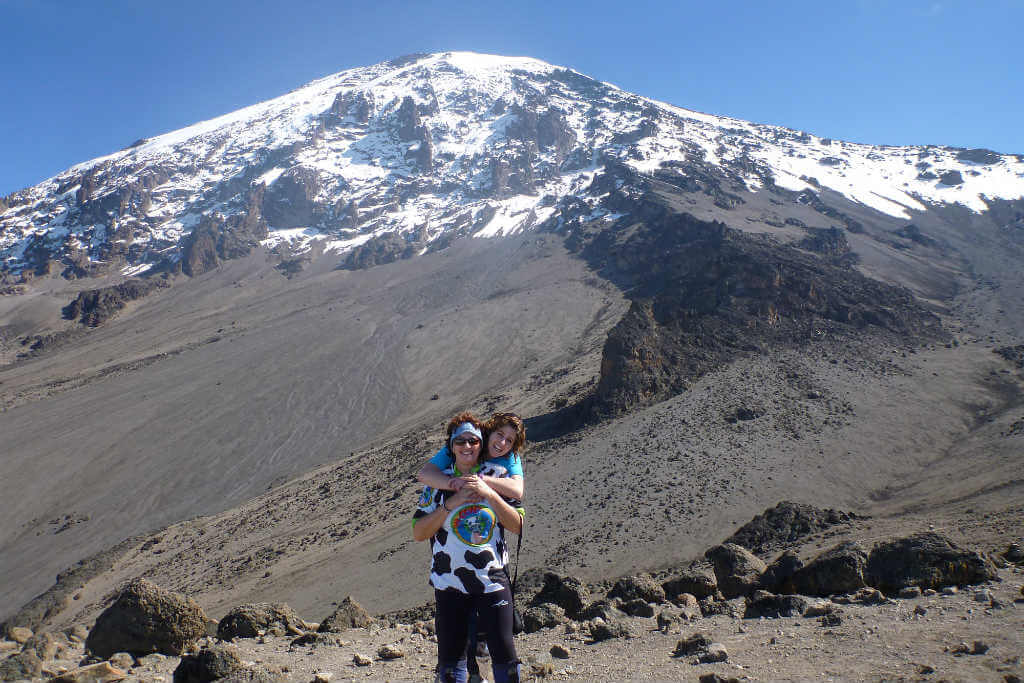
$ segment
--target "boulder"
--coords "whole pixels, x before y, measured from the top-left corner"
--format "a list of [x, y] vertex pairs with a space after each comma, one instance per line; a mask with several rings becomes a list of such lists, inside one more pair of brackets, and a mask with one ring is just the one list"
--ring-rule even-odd
[[34, 650], [28, 649], [0, 661], [0, 681], [15, 681], [40, 677], [42, 673], [43, 663]]
[[107, 683], [121, 680], [127, 677], [126, 672], [113, 666], [108, 660], [93, 664], [80, 667], [64, 673], [52, 679], [49, 683]]
[[622, 607], [623, 611], [631, 616], [640, 617], [650, 617], [654, 616], [654, 607], [648, 602], [641, 598], [635, 598], [624, 603]]
[[568, 616], [576, 618], [580, 612], [590, 601], [590, 594], [583, 582], [577, 578], [568, 576], [561, 576], [553, 572], [546, 572], [543, 579], [544, 585], [538, 594], [533, 598], [532, 605], [538, 605], [548, 603], [557, 605], [563, 608]]
[[659, 584], [648, 574], [641, 574], [618, 579], [608, 594], [609, 598], [620, 598], [624, 601], [628, 602], [636, 599], [640, 599], [646, 602], [660, 603], [665, 601], [666, 594], [664, 588]]
[[630, 638], [632, 634], [628, 626], [624, 623], [620, 621], [606, 621], [602, 619], [596, 619], [591, 623], [590, 630], [590, 634], [593, 641], [598, 642], [618, 638]]
[[397, 659], [405, 657], [405, 652], [398, 645], [392, 644], [385, 644], [378, 649], [377, 654], [378, 658], [385, 661]]
[[792, 578], [804, 565], [795, 552], [787, 550], [772, 562], [761, 576], [759, 587], [764, 590], [776, 593], [794, 593]]
[[328, 633], [314, 632], [305, 634], [296, 638], [290, 642], [290, 647], [308, 646], [312, 647], [319, 646], [337, 646], [341, 643], [339, 637]]
[[666, 596], [670, 600], [676, 601], [679, 595], [689, 593], [699, 600], [708, 596], [714, 595], [718, 588], [716, 575], [712, 566], [706, 563], [695, 563], [688, 567], [675, 577], [664, 582], [662, 586]]
[[95, 656], [105, 659], [118, 652], [128, 652], [136, 656], [158, 652], [171, 655], [180, 655], [186, 648], [205, 635], [206, 616], [199, 605], [186, 596], [163, 589], [138, 577], [124, 586], [112, 605], [99, 615], [85, 642], [85, 648]]
[[554, 604], [546, 603], [531, 607], [525, 610], [522, 616], [523, 620], [524, 629], [526, 633], [532, 633], [542, 629], [556, 626], [567, 622], [568, 621], [562, 608]]
[[698, 663], [714, 663], [728, 661], [728, 652], [724, 645], [716, 642], [708, 646], [707, 652], [698, 654]]
[[874, 605], [885, 604], [888, 600], [886, 596], [876, 589], [869, 587], [864, 587], [851, 594], [847, 595], [834, 596], [832, 602], [839, 604], [851, 604]]
[[217, 637], [222, 640], [232, 640], [238, 637], [253, 638], [273, 627], [277, 627], [288, 633], [295, 635], [302, 635], [308, 627], [292, 608], [282, 603], [251, 603], [234, 607], [218, 624]]
[[706, 617], [720, 614], [737, 618], [742, 617], [746, 610], [746, 603], [744, 598], [738, 598], [727, 600], [716, 599], [713, 595], [699, 601], [701, 614]]
[[868, 559], [865, 573], [867, 583], [887, 593], [894, 593], [907, 586], [917, 586], [923, 589], [936, 589], [949, 585], [968, 585], [996, 579], [998, 575], [994, 564], [979, 553], [960, 548], [948, 539], [934, 532], [926, 532], [880, 544], [873, 549]]
[[589, 620], [597, 618], [601, 618], [607, 621], [622, 616], [620, 611], [612, 602], [602, 599], [590, 603], [580, 611], [577, 617], [580, 620]]
[[232, 646], [224, 644], [216, 644], [202, 649], [196, 654], [184, 655], [173, 674], [174, 683], [206, 683], [217, 679], [221, 679], [246, 669], [236, 649]]
[[131, 669], [135, 664], [136, 660], [132, 655], [126, 652], [121, 652], [113, 654], [107, 661], [116, 669], [127, 671]]
[[339, 633], [351, 628], [364, 628], [369, 626], [375, 621], [365, 609], [353, 600], [351, 596], [347, 596], [333, 613], [322, 622], [317, 630], [322, 633]]
[[10, 639], [11, 640], [19, 644], [24, 645], [33, 636], [33, 632], [31, 629], [23, 627], [10, 627], [7, 634]]
[[698, 655], [707, 652], [712, 643], [711, 639], [702, 633], [697, 632], [687, 638], [679, 640], [673, 653], [673, 656], [677, 657]]
[[756, 618], [763, 617], [772, 618], [802, 616], [811, 604], [811, 600], [803, 596], [797, 595], [778, 595], [762, 590], [758, 590], [748, 599], [744, 618]]
[[730, 543], [726, 543], [706, 550], [705, 555], [713, 564], [719, 591], [728, 599], [747, 595], [758, 586], [761, 574], [767, 569], [765, 563], [748, 550], [738, 545]]
[[822, 596], [854, 592], [865, 586], [864, 572], [868, 556], [858, 543], [847, 541], [825, 551], [793, 575], [792, 581], [795, 592], [805, 595]]

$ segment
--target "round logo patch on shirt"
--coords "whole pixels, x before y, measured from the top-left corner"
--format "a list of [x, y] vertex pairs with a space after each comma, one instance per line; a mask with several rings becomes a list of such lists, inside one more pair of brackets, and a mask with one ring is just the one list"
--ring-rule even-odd
[[478, 546], [485, 545], [491, 540], [496, 523], [495, 513], [488, 507], [475, 503], [470, 503], [456, 510], [451, 519], [451, 529], [458, 539], [467, 545]]

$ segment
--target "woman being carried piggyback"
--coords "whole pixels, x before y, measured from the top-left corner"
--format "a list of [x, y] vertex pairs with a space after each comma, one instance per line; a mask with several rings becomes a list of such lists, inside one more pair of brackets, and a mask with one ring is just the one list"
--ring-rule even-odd
[[[487, 436], [486, 449], [481, 457], [489, 463], [503, 467], [509, 475], [498, 477], [490, 475], [483, 475], [483, 480], [507, 499], [522, 500], [524, 496], [524, 475], [522, 465], [522, 452], [525, 446], [525, 426], [523, 421], [517, 414], [509, 412], [495, 413], [483, 426], [483, 432]], [[450, 444], [446, 444], [426, 463], [422, 466], [417, 475], [418, 481], [435, 489], [458, 491], [465, 479], [444, 474], [453, 460]]]
[[470, 615], [475, 611], [487, 639], [495, 682], [519, 681], [519, 664], [513, 640], [513, 604], [506, 567], [508, 560], [506, 531], [521, 534], [524, 511], [518, 497], [506, 499], [497, 489], [511, 490], [509, 468], [491, 460], [480, 461], [485, 433], [483, 424], [470, 413], [459, 413], [447, 425], [447, 449], [453, 456], [452, 462], [441, 471], [445, 484], [452, 483], [452, 489], [425, 486], [413, 518], [413, 534], [416, 541], [431, 540], [432, 561], [429, 582], [435, 589], [439, 670], [437, 680], [463, 683], [467, 680], [466, 653]]

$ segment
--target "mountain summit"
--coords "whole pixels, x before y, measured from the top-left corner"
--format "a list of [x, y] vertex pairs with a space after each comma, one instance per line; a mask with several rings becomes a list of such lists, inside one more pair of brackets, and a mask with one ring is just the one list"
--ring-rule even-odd
[[695, 112], [640, 97], [571, 70], [532, 59], [451, 52], [405, 57], [328, 76], [275, 99], [163, 135], [137, 141], [124, 150], [76, 166], [40, 184], [6, 197], [0, 205], [0, 269], [10, 275], [59, 267], [67, 277], [118, 272], [133, 276], [157, 268], [180, 268], [192, 276], [261, 245], [293, 257], [314, 248], [342, 253], [351, 265], [372, 265], [442, 247], [455, 237], [506, 235], [567, 218], [561, 214], [568, 204], [590, 221], [617, 213], [605, 200], [609, 189], [593, 181], [610, 164], [621, 164], [640, 174], [708, 194], [720, 208], [736, 207], [743, 192], [805, 193], [806, 203], [826, 189], [880, 213], [906, 219], [934, 204], [960, 204], [978, 213], [994, 199], [1024, 197], [1024, 159], [1018, 156], [944, 147], [880, 147], [826, 139], [792, 130]]

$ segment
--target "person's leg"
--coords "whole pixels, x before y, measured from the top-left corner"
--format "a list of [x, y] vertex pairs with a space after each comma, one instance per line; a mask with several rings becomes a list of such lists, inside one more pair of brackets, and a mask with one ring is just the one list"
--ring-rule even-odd
[[435, 590], [436, 607], [435, 616], [435, 629], [438, 645], [438, 673], [437, 680], [443, 683], [466, 683], [468, 678], [465, 655], [467, 637], [468, 615], [472, 605], [470, 596], [453, 590], [439, 591]]
[[487, 640], [490, 653], [494, 683], [518, 683], [520, 679], [520, 668], [513, 637], [513, 610], [511, 592], [507, 585], [502, 590], [476, 597], [476, 604], [482, 629], [487, 635]]
[[480, 675], [479, 665], [476, 659], [476, 654], [478, 639], [478, 618], [475, 606], [472, 606], [470, 612], [468, 622], [468, 630], [466, 654], [467, 666], [468, 673], [470, 677]]

